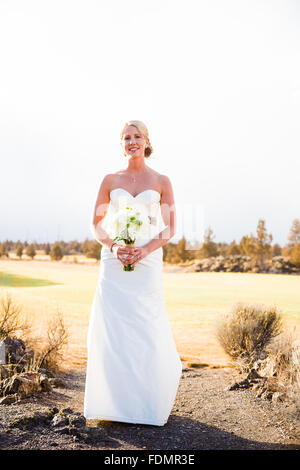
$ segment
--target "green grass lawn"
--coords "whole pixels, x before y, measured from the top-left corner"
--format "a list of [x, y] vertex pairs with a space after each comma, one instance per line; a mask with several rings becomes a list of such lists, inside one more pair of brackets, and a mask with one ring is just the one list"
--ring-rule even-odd
[[[199, 362], [226, 365], [228, 360], [215, 338], [215, 325], [222, 315], [227, 312], [236, 301], [254, 302], [276, 305], [283, 314], [285, 328], [296, 327], [296, 333], [300, 328], [300, 276], [250, 273], [169, 273], [165, 272], [163, 278], [167, 310], [177, 348], [182, 358]], [[70, 339], [66, 362], [73, 367], [83, 367], [86, 363], [86, 339], [90, 310], [98, 277], [99, 265], [64, 264], [61, 262], [0, 260], [0, 297], [9, 292], [23, 310], [26, 315], [30, 317], [37, 330], [45, 328], [45, 321], [58, 310], [63, 314], [66, 325], [70, 333]]]
[[200, 273], [181, 273], [164, 275], [164, 283], [166, 300], [174, 321], [188, 323], [196, 327], [202, 322], [213, 321], [221, 313], [228, 311], [233, 303], [237, 301], [256, 302], [267, 304], [276, 304], [283, 312], [285, 321], [289, 324], [300, 323], [300, 276], [290, 275], [247, 273]]
[[7, 271], [8, 272], [0, 272], [0, 286], [3, 287], [36, 287], [52, 285], [57, 285], [57, 283], [49, 281], [44, 279], [40, 279], [23, 276], [18, 275], [11, 273]]

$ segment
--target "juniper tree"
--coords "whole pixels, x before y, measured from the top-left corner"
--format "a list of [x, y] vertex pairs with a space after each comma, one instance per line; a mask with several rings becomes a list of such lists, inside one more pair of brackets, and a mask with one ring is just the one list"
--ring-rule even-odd
[[297, 218], [293, 220], [290, 230], [288, 238], [289, 242], [288, 243], [288, 247], [291, 248], [297, 244], [300, 243], [300, 222]]

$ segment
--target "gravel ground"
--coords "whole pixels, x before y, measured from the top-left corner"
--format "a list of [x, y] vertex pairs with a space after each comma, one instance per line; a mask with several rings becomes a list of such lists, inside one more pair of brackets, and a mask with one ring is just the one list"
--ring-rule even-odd
[[38, 422], [28, 426], [14, 426], [15, 420], [30, 416], [37, 412], [47, 413], [55, 407], [64, 413], [82, 414], [85, 379], [85, 370], [75, 371], [63, 377], [68, 388], [56, 388], [13, 404], [0, 406], [0, 449], [30, 449], [41, 450], [56, 449], [141, 450], [214, 450], [220, 449], [249, 450], [266, 450], [300, 449], [300, 440], [299, 423], [293, 418], [291, 405], [273, 403], [264, 398], [257, 398], [253, 390], [240, 390], [229, 391], [228, 387], [241, 378], [232, 368], [211, 368], [193, 369], [184, 367], [179, 388], [172, 412], [166, 425], [161, 427], [94, 420], [87, 420], [89, 434], [63, 433], [59, 432], [48, 424]]

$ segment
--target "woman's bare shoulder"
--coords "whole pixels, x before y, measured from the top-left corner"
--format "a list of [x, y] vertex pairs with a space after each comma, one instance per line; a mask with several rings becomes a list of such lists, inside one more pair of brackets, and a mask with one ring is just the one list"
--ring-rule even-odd
[[169, 177], [167, 175], [163, 174], [159, 174], [159, 177], [160, 183], [162, 186], [163, 187], [167, 185], [168, 186], [172, 185], [171, 184], [171, 181]]
[[[161, 191], [172, 185], [169, 177], [167, 175], [159, 173], [159, 172], [151, 168], [149, 171], [150, 180], [149, 178], [148, 184], [152, 182], [153, 186], [161, 187]], [[106, 174], [103, 179], [102, 183], [105, 187], [109, 189], [120, 183], [122, 181], [122, 177], [126, 174], [126, 170], [122, 169], [117, 171], [113, 173]]]
[[164, 189], [171, 186], [171, 182], [168, 176], [164, 174], [159, 173], [159, 172], [152, 169], [151, 168], [151, 173], [150, 173], [152, 181], [154, 186], [156, 186], [160, 188], [160, 192], [162, 193]]
[[162, 182], [167, 179], [169, 178], [166, 175], [162, 174], [155, 170], [151, 169], [150, 171], [151, 176], [155, 177], [158, 181], [162, 181]]
[[117, 171], [118, 172], [106, 174], [103, 178], [102, 183], [109, 186], [109, 185], [113, 184], [116, 178], [121, 175], [121, 172]]

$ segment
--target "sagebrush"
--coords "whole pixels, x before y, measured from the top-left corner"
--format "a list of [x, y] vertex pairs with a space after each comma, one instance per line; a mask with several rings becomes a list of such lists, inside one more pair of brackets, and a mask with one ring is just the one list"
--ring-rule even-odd
[[217, 326], [217, 337], [221, 345], [227, 354], [234, 360], [240, 360], [249, 364], [266, 354], [266, 348], [270, 343], [282, 330], [282, 317], [276, 306], [267, 306], [257, 303], [250, 304], [243, 302], [237, 302], [232, 308], [230, 312], [222, 318]]
[[[34, 349], [34, 356], [32, 360], [26, 364], [23, 371], [38, 371], [39, 367], [54, 371], [58, 370], [63, 359], [63, 351], [68, 342], [69, 335], [64, 324], [63, 316], [59, 311], [52, 316], [43, 330], [46, 332], [39, 337], [32, 335], [33, 326], [28, 316], [25, 316], [22, 311], [22, 307], [15, 302], [10, 294], [6, 292], [6, 295], [0, 299], [0, 341], [7, 337], [11, 337], [15, 339], [21, 339], [26, 343], [26, 348], [30, 348]], [[10, 364], [11, 374], [16, 373], [20, 369], [21, 363], [16, 364]]]
[[23, 337], [29, 335], [31, 331], [31, 324], [29, 320], [22, 312], [22, 308], [12, 299], [11, 295], [7, 292], [5, 296], [0, 299], [0, 341], [9, 336], [14, 336], [18, 334]]

